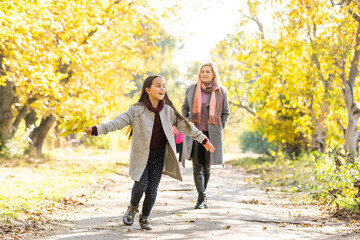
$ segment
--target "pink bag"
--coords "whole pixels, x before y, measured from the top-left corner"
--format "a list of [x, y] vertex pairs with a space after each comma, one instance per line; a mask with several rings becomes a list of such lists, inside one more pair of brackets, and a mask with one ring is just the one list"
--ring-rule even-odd
[[176, 137], [175, 142], [177, 144], [179, 144], [183, 142], [183, 133], [179, 131], [179, 133]]

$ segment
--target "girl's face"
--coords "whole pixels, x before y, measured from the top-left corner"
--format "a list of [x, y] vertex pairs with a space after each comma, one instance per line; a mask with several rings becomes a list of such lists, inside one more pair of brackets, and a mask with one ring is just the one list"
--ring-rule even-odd
[[152, 83], [150, 87], [145, 89], [148, 94], [150, 100], [154, 100], [159, 101], [163, 99], [165, 95], [166, 91], [164, 79], [159, 77], [155, 77], [157, 78], [153, 79]]
[[211, 67], [209, 66], [203, 66], [201, 69], [200, 74], [200, 78], [202, 82], [208, 82], [213, 81], [214, 77], [215, 79], [215, 74], [213, 72]]

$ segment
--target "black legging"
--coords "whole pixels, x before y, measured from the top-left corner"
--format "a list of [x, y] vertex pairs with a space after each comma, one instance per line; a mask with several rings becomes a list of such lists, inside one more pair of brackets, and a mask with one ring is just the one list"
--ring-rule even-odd
[[139, 181], [135, 181], [132, 190], [131, 197], [131, 201], [130, 201], [133, 206], [138, 206], [139, 203], [145, 191], [145, 198], [143, 203], [142, 212], [143, 216], [149, 216], [154, 205], [156, 198], [157, 194], [157, 190], [161, 179], [164, 162], [164, 148], [159, 150], [151, 150], [149, 154], [147, 165]]
[[[205, 192], [210, 176], [210, 152], [208, 152], [202, 144], [194, 140], [193, 144], [192, 155], [193, 169], [193, 173], [196, 187], [199, 194], [201, 194]], [[209, 136], [208, 131], [202, 131], [207, 137]]]

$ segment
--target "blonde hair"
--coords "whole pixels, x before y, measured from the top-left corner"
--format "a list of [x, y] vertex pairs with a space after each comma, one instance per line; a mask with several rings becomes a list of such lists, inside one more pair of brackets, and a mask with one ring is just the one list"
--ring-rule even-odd
[[214, 80], [219, 86], [221, 85], [220, 78], [219, 80], [219, 75], [215, 63], [211, 62], [208, 62], [203, 64], [199, 67], [197, 75], [197, 82], [201, 81], [201, 71], [204, 66], [210, 66], [214, 75], [215, 75]]

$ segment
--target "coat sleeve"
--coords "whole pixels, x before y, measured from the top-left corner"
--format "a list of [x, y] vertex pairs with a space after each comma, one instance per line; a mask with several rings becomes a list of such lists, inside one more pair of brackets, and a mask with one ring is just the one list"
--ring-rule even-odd
[[228, 92], [224, 91], [224, 98], [222, 110], [221, 119], [221, 123], [223, 127], [224, 128], [226, 124], [230, 114], [229, 106], [227, 97], [227, 93]]
[[190, 129], [189, 129], [187, 124], [186, 124], [185, 120], [181, 119], [176, 120], [177, 118], [176, 114], [175, 116], [175, 111], [173, 111], [173, 125], [180, 131], [184, 134], [188, 136], [201, 143], [205, 140], [206, 136], [192, 124], [190, 122]]
[[189, 91], [189, 87], [186, 92], [184, 100], [182, 106], [182, 114], [186, 119], [190, 120], [190, 109], [189, 102], [187, 96], [187, 92]]
[[98, 135], [106, 134], [113, 131], [119, 130], [129, 125], [131, 125], [133, 117], [133, 107], [134, 106], [130, 107], [128, 111], [123, 113], [116, 117], [112, 120], [108, 122], [104, 123], [102, 123], [98, 126], [97, 127], [98, 131]]

